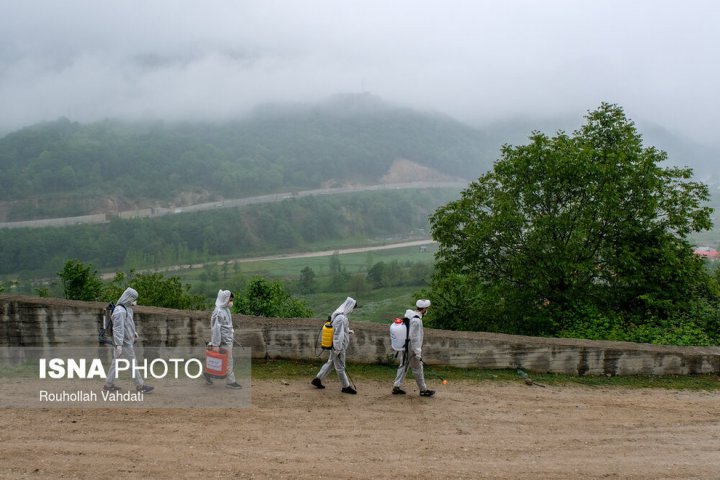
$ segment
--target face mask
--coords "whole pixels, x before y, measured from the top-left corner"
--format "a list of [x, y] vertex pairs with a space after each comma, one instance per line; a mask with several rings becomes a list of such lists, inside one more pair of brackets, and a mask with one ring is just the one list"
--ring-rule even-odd
[[132, 306], [136, 306], [137, 305], [137, 301], [133, 301], [131, 304]]
[[226, 308], [232, 308], [233, 304], [232, 300], [231, 302], [228, 303], [228, 307]]

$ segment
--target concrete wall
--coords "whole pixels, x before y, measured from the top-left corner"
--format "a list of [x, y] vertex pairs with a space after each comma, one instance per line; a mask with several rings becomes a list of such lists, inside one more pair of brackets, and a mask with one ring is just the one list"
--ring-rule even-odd
[[[531, 371], [586, 375], [677, 374], [720, 373], [720, 347], [665, 347], [634, 343], [541, 338], [471, 332], [454, 332], [426, 328], [423, 358], [429, 364], [483, 368], [521, 368]], [[0, 294], [0, 346], [88, 346], [96, 344], [98, 324], [105, 304]], [[272, 319], [235, 315], [236, 337], [244, 346], [252, 347], [252, 357], [263, 359], [316, 359], [316, 341], [323, 321], [318, 319]], [[147, 346], [201, 346], [209, 337], [209, 312], [182, 311], [149, 307], [135, 307], [135, 315], [141, 342]], [[355, 322], [350, 318], [352, 327], [355, 331], [348, 354], [349, 361], [369, 363], [392, 362], [394, 356], [389, 343], [388, 326], [378, 324]]]

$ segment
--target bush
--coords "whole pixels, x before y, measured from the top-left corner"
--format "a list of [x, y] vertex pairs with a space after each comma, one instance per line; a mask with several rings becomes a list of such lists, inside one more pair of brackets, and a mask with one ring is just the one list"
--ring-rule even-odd
[[105, 301], [116, 301], [127, 287], [131, 287], [139, 292], [138, 305], [144, 305], [185, 310], [204, 310], [208, 308], [207, 302], [203, 296], [191, 294], [189, 284], [183, 285], [179, 277], [172, 277], [166, 278], [161, 274], [157, 273], [147, 274], [136, 274], [132, 270], [128, 276], [121, 272], [117, 273], [112, 282], [106, 286], [103, 295]]
[[236, 295], [234, 313], [267, 317], [300, 318], [312, 317], [313, 313], [304, 302], [293, 297], [285, 291], [281, 284], [277, 282], [271, 282], [259, 277], [251, 280], [240, 295]]

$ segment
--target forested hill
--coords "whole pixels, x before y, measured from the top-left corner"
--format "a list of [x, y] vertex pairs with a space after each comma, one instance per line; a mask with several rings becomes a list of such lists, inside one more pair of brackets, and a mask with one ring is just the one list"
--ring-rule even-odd
[[189, 200], [202, 201], [355, 183], [378, 183], [397, 159], [405, 159], [438, 173], [434, 179], [445, 177], [473, 179], [490, 168], [497, 155], [497, 145], [480, 132], [448, 117], [391, 106], [370, 95], [344, 95], [316, 105], [269, 105], [258, 107], [249, 117], [222, 123], [130, 123], [111, 120], [83, 125], [66, 119], [40, 124], [11, 133], [0, 139], [0, 198], [7, 221], [23, 217], [62, 216], [91, 213], [109, 205], [115, 208], [157, 204], [178, 204]]

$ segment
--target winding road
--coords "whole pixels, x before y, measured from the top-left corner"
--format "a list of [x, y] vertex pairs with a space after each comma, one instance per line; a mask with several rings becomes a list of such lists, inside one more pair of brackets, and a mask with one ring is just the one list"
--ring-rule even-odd
[[111, 218], [115, 216], [123, 219], [144, 218], [153, 218], [168, 215], [239, 207], [256, 204], [281, 202], [288, 199], [312, 196], [321, 196], [370, 191], [434, 188], [463, 188], [467, 186], [467, 182], [413, 182], [411, 183], [400, 183], [373, 185], [350, 186], [278, 193], [258, 196], [223, 200], [169, 208], [159, 207], [122, 211], [115, 215], [103, 213], [71, 217], [66, 217], [10, 222], [0, 222], [0, 228], [35, 228], [98, 224], [109, 223]]

